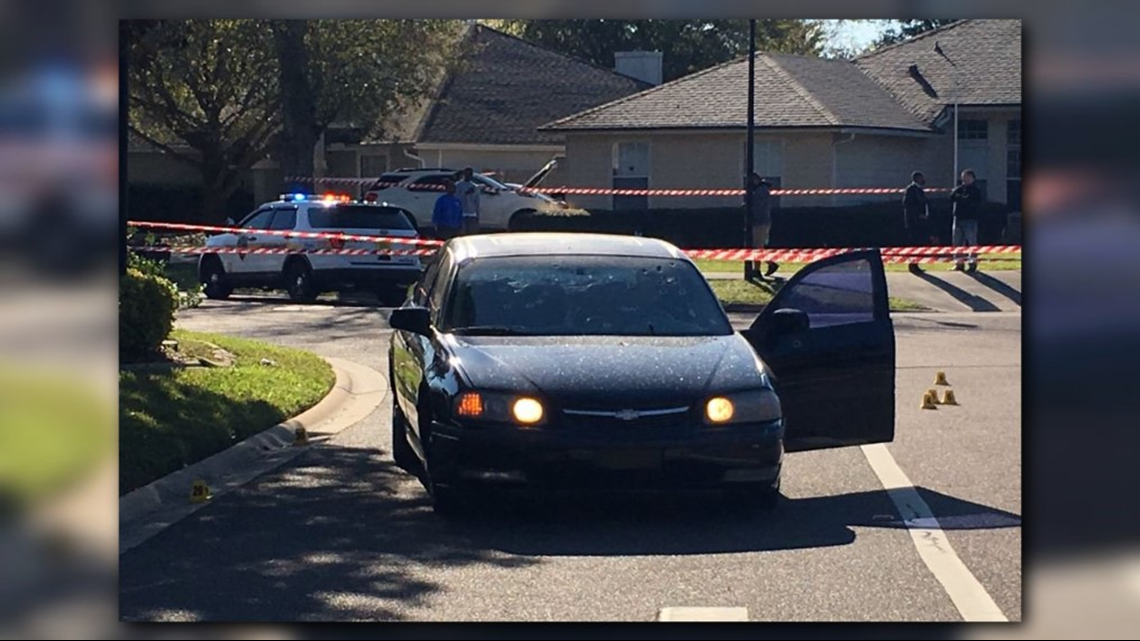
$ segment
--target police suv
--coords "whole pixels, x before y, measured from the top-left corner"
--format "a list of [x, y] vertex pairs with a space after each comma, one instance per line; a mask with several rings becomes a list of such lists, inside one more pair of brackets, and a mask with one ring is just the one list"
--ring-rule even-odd
[[[238, 231], [210, 236], [199, 259], [198, 272], [208, 298], [225, 299], [238, 287], [285, 289], [292, 300], [303, 302], [313, 301], [323, 291], [362, 290], [373, 291], [385, 305], [398, 305], [403, 302], [408, 286], [419, 278], [422, 266], [418, 256], [386, 253], [349, 254], [329, 253], [303, 253], [315, 250], [407, 250], [416, 246], [386, 239], [419, 237], [411, 215], [399, 207], [351, 201], [347, 196], [287, 194], [277, 201], [264, 204], [240, 222]], [[310, 232], [374, 237], [378, 240], [330, 238], [310, 238], [288, 232]]]

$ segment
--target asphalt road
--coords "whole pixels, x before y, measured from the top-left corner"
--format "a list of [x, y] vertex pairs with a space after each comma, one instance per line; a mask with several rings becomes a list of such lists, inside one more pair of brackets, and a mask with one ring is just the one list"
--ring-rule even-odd
[[[449, 523], [434, 516], [422, 486], [390, 463], [389, 399], [367, 419], [126, 553], [120, 560], [120, 614], [126, 620], [203, 621], [498, 620], [566, 621], [655, 620], [663, 609], [682, 607], [745, 608], [749, 620], [848, 621], [955, 621], [963, 618], [949, 594], [960, 581], [929, 568], [861, 447], [788, 456], [782, 486], [787, 499], [775, 514], [757, 514], [708, 496], [581, 498], [544, 502], [505, 502], [464, 523]], [[1021, 316], [1019, 312], [896, 314], [898, 349], [898, 435], [888, 451], [932, 511], [967, 573], [1010, 621], [1021, 620]], [[179, 327], [241, 335], [349, 359], [386, 373], [387, 309], [349, 304], [296, 305], [280, 297], [240, 297], [181, 313]], [[921, 393], [932, 386], [937, 369], [945, 371], [961, 406], [919, 410]], [[734, 323], [743, 328], [752, 319], [735, 315]]]

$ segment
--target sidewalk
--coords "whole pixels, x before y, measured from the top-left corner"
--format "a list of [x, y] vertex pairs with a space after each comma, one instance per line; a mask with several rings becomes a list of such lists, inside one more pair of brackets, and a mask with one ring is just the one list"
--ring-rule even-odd
[[[1021, 311], [1022, 271], [1008, 271], [976, 272], [972, 274], [952, 271], [926, 272], [917, 275], [906, 272], [886, 271], [889, 295], [914, 301], [938, 312], [956, 312]], [[708, 280], [742, 279], [742, 272], [709, 272], [704, 275]], [[777, 272], [776, 276], [786, 277], [782, 272]]]

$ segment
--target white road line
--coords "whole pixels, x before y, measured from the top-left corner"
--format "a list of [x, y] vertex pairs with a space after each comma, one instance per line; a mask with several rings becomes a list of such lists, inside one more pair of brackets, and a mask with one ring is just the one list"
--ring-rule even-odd
[[667, 607], [660, 609], [657, 621], [662, 622], [715, 622], [748, 621], [748, 612], [746, 607]]
[[862, 451], [894, 503], [909, 531], [913, 542], [921, 558], [943, 587], [965, 621], [1009, 621], [982, 585], [957, 555], [930, 508], [920, 496], [909, 479], [891, 455], [885, 444], [863, 445]]

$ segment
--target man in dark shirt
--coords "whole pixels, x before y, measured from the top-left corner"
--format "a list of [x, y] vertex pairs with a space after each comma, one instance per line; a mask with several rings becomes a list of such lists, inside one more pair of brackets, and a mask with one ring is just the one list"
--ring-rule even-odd
[[[904, 226], [907, 232], [908, 244], [912, 246], [921, 246], [927, 244], [928, 238], [927, 230], [929, 214], [927, 200], [924, 189], [926, 182], [923, 172], [915, 171], [912, 175], [912, 183], [906, 188], [903, 201], [904, 219]], [[913, 274], [921, 271], [917, 263], [910, 263], [909, 269]]]
[[[952, 234], [954, 247], [965, 246], [975, 247], [978, 243], [978, 223], [984, 198], [983, 194], [975, 183], [976, 175], [972, 169], [967, 169], [961, 173], [961, 184], [952, 191], [951, 198], [953, 205], [953, 229]], [[977, 257], [974, 251], [970, 250], [967, 254], [970, 272], [976, 271], [977, 265]], [[963, 256], [956, 252], [954, 256], [955, 264], [954, 271], [963, 271]]]
[[[752, 244], [753, 249], [763, 249], [768, 245], [772, 222], [771, 205], [771, 183], [756, 173], [752, 173], [750, 177], [751, 197], [753, 201]], [[761, 280], [766, 276], [771, 276], [778, 268], [778, 263], [769, 260], [766, 272], [761, 276], [758, 269], [760, 261], [749, 261], [748, 274]]]
[[454, 182], [449, 180], [445, 182], [446, 192], [438, 197], [433, 208], [432, 222], [436, 229], [437, 238], [441, 240], [447, 240], [461, 234], [463, 229], [462, 201], [456, 196], [456, 188]]

